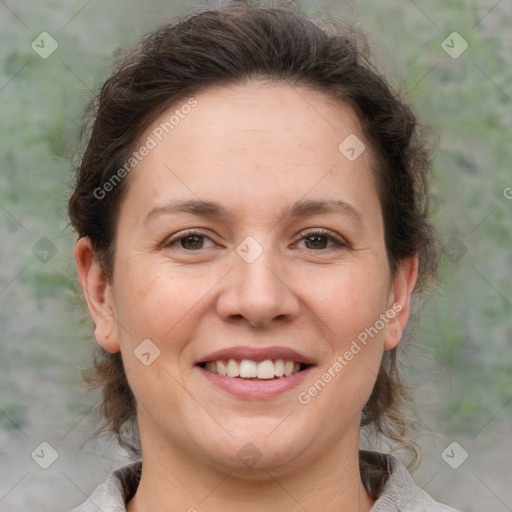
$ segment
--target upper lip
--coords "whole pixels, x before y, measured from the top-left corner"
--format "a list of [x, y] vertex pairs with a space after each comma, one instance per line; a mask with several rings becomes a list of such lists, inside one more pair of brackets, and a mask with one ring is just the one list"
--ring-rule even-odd
[[239, 360], [245, 359], [257, 362], [268, 360], [284, 359], [304, 364], [314, 364], [313, 359], [291, 348], [275, 346], [262, 348], [258, 347], [239, 346], [219, 350], [211, 353], [197, 361], [196, 365], [211, 361], [232, 359]]

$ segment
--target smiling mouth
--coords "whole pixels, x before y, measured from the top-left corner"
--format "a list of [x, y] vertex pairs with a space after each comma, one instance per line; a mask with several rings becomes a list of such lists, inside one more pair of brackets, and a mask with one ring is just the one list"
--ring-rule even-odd
[[246, 380], [266, 380], [279, 379], [297, 374], [312, 365], [310, 365], [285, 359], [265, 360], [259, 362], [247, 359], [236, 360], [236, 359], [222, 359], [218, 360], [200, 363], [199, 366], [207, 371], [228, 377]]

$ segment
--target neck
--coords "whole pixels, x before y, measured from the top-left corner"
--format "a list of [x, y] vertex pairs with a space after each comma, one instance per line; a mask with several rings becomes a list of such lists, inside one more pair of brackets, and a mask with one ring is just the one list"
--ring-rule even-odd
[[[201, 461], [194, 460], [175, 450], [164, 449], [152, 443], [143, 443], [143, 468], [140, 483], [135, 495], [127, 506], [127, 512], [141, 512], [149, 510], [156, 512], [179, 510], [191, 512], [229, 512], [243, 510], [250, 512], [275, 512], [285, 510], [292, 512], [316, 511], [331, 512], [342, 510], [346, 512], [369, 512], [374, 502], [366, 492], [360, 477], [358, 444], [359, 430], [355, 439], [346, 439], [313, 460], [297, 461], [287, 467], [254, 469], [250, 473], [221, 471], [213, 465], [208, 465]], [[346, 446], [352, 447], [347, 451]]]

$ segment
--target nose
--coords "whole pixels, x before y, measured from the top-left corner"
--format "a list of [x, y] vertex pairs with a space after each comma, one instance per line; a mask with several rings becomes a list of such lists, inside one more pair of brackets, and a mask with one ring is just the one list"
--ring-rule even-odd
[[220, 318], [227, 322], [248, 322], [252, 327], [261, 328], [268, 328], [277, 322], [282, 323], [288, 322], [298, 317], [300, 309], [300, 300], [293, 291], [293, 285], [283, 268], [269, 250], [265, 249], [255, 261], [249, 262], [234, 254], [234, 267], [223, 282], [224, 286], [217, 302], [217, 312]]

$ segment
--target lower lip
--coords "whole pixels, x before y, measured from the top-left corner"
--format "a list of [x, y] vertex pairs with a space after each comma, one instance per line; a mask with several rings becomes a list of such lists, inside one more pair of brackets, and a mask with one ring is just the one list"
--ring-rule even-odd
[[220, 375], [206, 370], [199, 366], [197, 366], [202, 375], [206, 378], [213, 384], [222, 390], [242, 399], [250, 399], [254, 400], [274, 398], [298, 386], [307, 376], [313, 367], [311, 366], [295, 374], [288, 377], [281, 377], [277, 379], [261, 380], [247, 380], [240, 378], [234, 378]]

